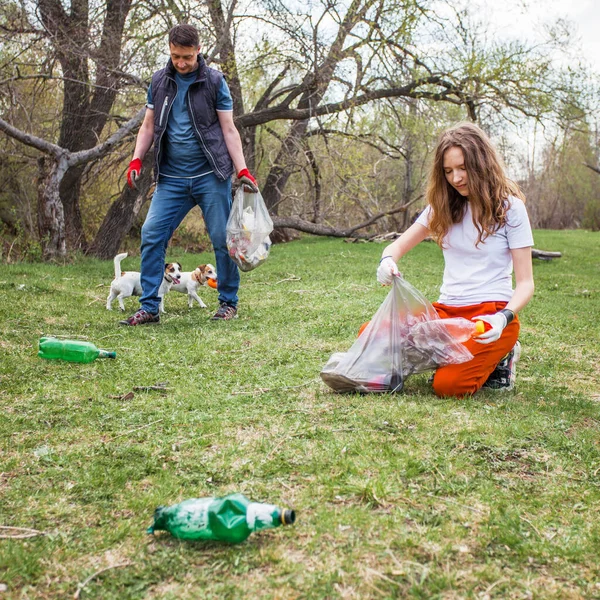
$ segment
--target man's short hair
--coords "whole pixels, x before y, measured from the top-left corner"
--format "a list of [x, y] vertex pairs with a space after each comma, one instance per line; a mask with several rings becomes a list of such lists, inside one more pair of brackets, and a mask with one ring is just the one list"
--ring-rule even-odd
[[187, 24], [180, 24], [173, 27], [169, 32], [169, 44], [184, 47], [193, 47], [197, 48], [199, 45], [199, 35], [197, 30], [194, 26]]

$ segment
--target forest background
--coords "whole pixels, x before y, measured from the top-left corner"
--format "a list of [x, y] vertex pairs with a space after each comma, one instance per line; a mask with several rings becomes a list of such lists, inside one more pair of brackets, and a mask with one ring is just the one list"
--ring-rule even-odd
[[[600, 231], [600, 181], [597, 120], [598, 76], [576, 51], [575, 30], [570, 22], [558, 19], [534, 39], [499, 39], [477, 2], [447, 2], [443, 0], [337, 0], [301, 2], [294, 0], [70, 0], [9, 0], [0, 6], [0, 226], [2, 230], [2, 261], [64, 258], [75, 251], [110, 259], [120, 249], [138, 246], [139, 229], [152, 192], [151, 167], [146, 160], [138, 191], [127, 189], [124, 176], [144, 111], [145, 93], [152, 73], [166, 64], [167, 52], [166, 32], [175, 24], [188, 21], [200, 29], [202, 50], [209, 64], [225, 72], [234, 100], [234, 112], [250, 170], [255, 172], [277, 228], [275, 238], [280, 241], [292, 238], [295, 231], [342, 237], [370, 238], [382, 232], [404, 230], [424, 204], [424, 187], [431, 150], [441, 129], [466, 118], [481, 124], [499, 146], [511, 176], [519, 181], [527, 196], [530, 215], [534, 228], [586, 228]], [[174, 243], [197, 252], [209, 247], [198, 210], [192, 212], [176, 235]]]

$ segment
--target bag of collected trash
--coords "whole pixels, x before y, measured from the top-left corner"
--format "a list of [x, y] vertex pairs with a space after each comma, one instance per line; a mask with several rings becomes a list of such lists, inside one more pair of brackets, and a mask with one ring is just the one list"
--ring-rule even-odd
[[226, 228], [227, 244], [230, 256], [242, 271], [250, 271], [264, 262], [269, 254], [271, 243], [269, 236], [273, 229], [273, 223], [260, 192], [253, 193], [245, 190], [243, 184], [236, 193]]
[[400, 392], [406, 378], [410, 375], [433, 369], [448, 364], [457, 364], [473, 359], [472, 353], [453, 335], [452, 328], [442, 326], [443, 321], [429, 302], [419, 291], [401, 277], [394, 277], [391, 290], [365, 329], [349, 350], [344, 353], [334, 353], [324, 367], [320, 374], [324, 382], [336, 392]]

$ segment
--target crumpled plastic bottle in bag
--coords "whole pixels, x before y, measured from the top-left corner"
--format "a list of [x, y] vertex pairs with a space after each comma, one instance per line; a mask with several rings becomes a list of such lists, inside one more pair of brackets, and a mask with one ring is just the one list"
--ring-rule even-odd
[[268, 257], [271, 246], [271, 241], [269, 235], [273, 229], [273, 223], [260, 192], [255, 193], [246, 191], [244, 186], [240, 186], [235, 196], [226, 228], [227, 245], [230, 256], [242, 271], [250, 271], [264, 262]]
[[469, 350], [454, 337], [447, 327], [427, 324], [441, 321], [435, 309], [419, 291], [401, 277], [395, 277], [390, 292], [362, 333], [347, 352], [333, 354], [320, 373], [324, 382], [336, 392], [397, 392], [402, 390], [405, 379], [410, 375], [434, 369], [440, 366], [465, 362], [474, 358]]
[[242, 271], [246, 272], [254, 269], [266, 261], [269, 255], [271, 244], [270, 236], [268, 236], [255, 251], [250, 254], [247, 250], [247, 245], [243, 239], [241, 240], [234, 241], [229, 251], [230, 256]]
[[456, 342], [464, 342], [483, 333], [486, 329], [486, 324], [482, 321], [473, 321], [460, 317], [452, 317], [454, 318], [439, 319], [431, 321], [424, 321], [417, 324], [413, 327], [412, 332], [413, 341], [418, 345], [430, 344], [438, 338], [446, 339], [448, 333]]

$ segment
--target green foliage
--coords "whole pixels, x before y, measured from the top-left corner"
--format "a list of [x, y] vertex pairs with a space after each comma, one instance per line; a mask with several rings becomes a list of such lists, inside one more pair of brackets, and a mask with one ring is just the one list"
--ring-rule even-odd
[[561, 132], [560, 137], [545, 147], [543, 165], [539, 172], [534, 174], [524, 187], [531, 207], [532, 221], [536, 226], [553, 228], [586, 227], [597, 231], [600, 227], [600, 217], [598, 213], [600, 204], [600, 175], [585, 165], [596, 166], [598, 159], [598, 147], [587, 125], [584, 121]]
[[[318, 164], [318, 180], [320, 187], [320, 220], [341, 228], [350, 227], [366, 220], [374, 215], [406, 205], [409, 209], [382, 218], [361, 233], [377, 233], [405, 230], [416, 212], [425, 206], [424, 193], [431, 155], [441, 129], [464, 118], [463, 108], [441, 104], [432, 104], [418, 101], [389, 103], [383, 101], [353, 111], [350, 118], [352, 130], [342, 127], [337, 116], [322, 122], [323, 135], [315, 135], [306, 140], [306, 144]], [[315, 176], [308, 153], [300, 153], [297, 166], [286, 187], [285, 202], [278, 213], [296, 216], [312, 221], [315, 217], [317, 189]], [[268, 151], [260, 163], [260, 171], [266, 171]], [[264, 144], [269, 142], [269, 138], [265, 136]]]
[[600, 198], [591, 198], [586, 204], [584, 211], [583, 219], [582, 224], [593, 231], [600, 231]]
[[0, 237], [2, 240], [0, 247], [0, 263], [22, 262], [39, 262], [42, 258], [42, 248], [40, 242], [31, 233], [24, 230], [22, 222], [17, 220], [12, 228], [0, 222]]
[[[67, 265], [12, 264], [4, 267], [0, 290], [4, 318], [0, 322], [0, 526], [31, 527], [47, 534], [27, 539], [0, 539], [0, 581], [8, 587], [7, 598], [71, 598], [82, 581], [104, 568], [119, 565], [90, 580], [80, 596], [105, 599], [163, 598], [180, 599], [205, 598], [479, 598], [590, 598], [598, 595], [600, 471], [599, 424], [600, 304], [598, 235], [587, 231], [535, 231], [536, 247], [563, 252], [562, 259], [535, 262], [536, 297], [521, 315], [523, 349], [515, 394], [482, 393], [469, 400], [439, 399], [432, 395], [426, 374], [409, 378], [402, 395], [335, 395], [317, 377], [332, 352], [346, 350], [356, 338], [358, 326], [373, 315], [388, 291], [374, 282], [381, 246], [311, 238], [275, 247], [265, 266], [242, 275], [240, 319], [218, 324], [207, 319], [217, 305], [217, 292], [205, 287], [201, 294], [210, 310], [188, 309], [184, 295], [172, 293], [166, 297], [167, 314], [159, 326], [124, 329], [115, 324], [122, 315], [104, 309], [113, 264], [79, 257]], [[156, 505], [233, 492], [298, 510], [296, 526], [264, 532], [235, 547], [209, 543], [182, 543], [164, 535], [145, 535]], [[117, 353], [117, 359], [82, 365], [37, 359], [36, 342], [43, 333], [86, 339]], [[401, 261], [404, 276], [431, 299], [436, 299], [443, 266], [438, 247], [424, 242]], [[212, 254], [185, 254], [174, 249], [168, 255], [188, 269], [213, 259]], [[132, 389], [166, 382], [166, 393]], [[137, 300], [127, 299], [126, 306], [133, 312]]]
[[[282, 180], [264, 191], [282, 190], [282, 196], [272, 200], [280, 212], [345, 228], [421, 196], [427, 158], [438, 129], [468, 117], [478, 119], [486, 128], [508, 130], [514, 122], [528, 118], [574, 120], [592, 112], [587, 73], [576, 63], [565, 69], [555, 66], [553, 50], [563, 43], [558, 28], [550, 32], [545, 43], [535, 46], [520, 40], [508, 42], [491, 37], [476, 8], [460, 2], [448, 13], [442, 5], [403, 0], [314, 3], [302, 8], [296, 0], [261, 0], [238, 7], [232, 16], [221, 3], [193, 6], [171, 2], [159, 8], [143, 3], [126, 4], [111, 16], [128, 13], [122, 40], [113, 46], [115, 31], [109, 25], [105, 0], [97, 0], [87, 10], [64, 12], [60, 2], [21, 3], [10, 0], [0, 8], [0, 80], [4, 81], [0, 104], [2, 118], [21, 130], [74, 149], [105, 140], [142, 106], [150, 73], [166, 64], [166, 31], [177, 22], [190, 22], [200, 27], [202, 52], [236, 84], [239, 76], [244, 107], [235, 105], [240, 126], [251, 113], [277, 109], [271, 121], [248, 126], [241, 134], [261, 185], [281, 169], [293, 172], [288, 182]], [[69, 249], [95, 237], [110, 205], [122, 190], [124, 170], [132, 154], [131, 138], [109, 156], [86, 166], [81, 182], [77, 177], [62, 188], [79, 192], [65, 203]], [[0, 153], [0, 218], [4, 217], [3, 207], [13, 208], [30, 233], [34, 234], [36, 186], [38, 153], [2, 137]], [[288, 112], [309, 101], [312, 110], [334, 102], [370, 97], [371, 101], [304, 121]], [[405, 229], [414, 211], [383, 219], [368, 232]], [[596, 201], [590, 198], [590, 207], [578, 207], [576, 223], [596, 227]], [[59, 22], [62, 14], [73, 37], [65, 40], [49, 26]], [[107, 88], [118, 94], [103, 107], [96, 102]], [[65, 87], [79, 99], [70, 108], [63, 106]], [[41, 29], [39, 19], [53, 8], [57, 13]], [[320, 201], [316, 193], [316, 179], [321, 185]], [[325, 141], [321, 133], [335, 129]], [[552, 155], [544, 167], [554, 168]], [[82, 141], [91, 130], [96, 136]], [[542, 221], [545, 226], [564, 226]], [[119, 65], [109, 61], [120, 56]]]

